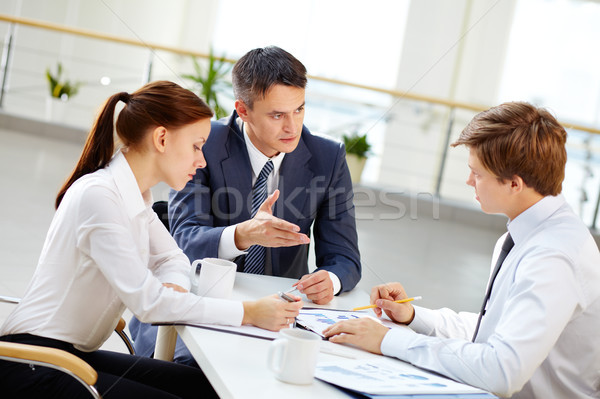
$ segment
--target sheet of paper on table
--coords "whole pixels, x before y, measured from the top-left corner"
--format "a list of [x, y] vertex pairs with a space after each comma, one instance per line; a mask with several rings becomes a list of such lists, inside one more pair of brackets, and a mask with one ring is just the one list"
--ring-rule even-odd
[[296, 323], [306, 329], [314, 332], [322, 336], [322, 331], [326, 328], [340, 321], [355, 319], [365, 317], [371, 318], [385, 325], [390, 328], [408, 328], [394, 323], [389, 320], [376, 318], [371, 311], [352, 311], [328, 309], [316, 308], [302, 308], [298, 317], [297, 318]]
[[494, 398], [496, 397], [484, 391], [417, 368], [409, 364], [391, 359], [374, 359], [342, 360], [332, 362], [321, 362], [317, 364], [315, 377], [326, 382], [351, 390], [372, 395], [395, 395], [413, 397], [421, 395], [440, 395], [446, 397], [453, 397], [450, 395], [459, 395], [463, 398]]
[[[407, 328], [404, 326], [398, 325], [388, 320], [383, 320], [375, 318], [372, 314], [366, 311], [354, 311], [336, 310], [320, 308], [302, 308], [297, 319], [297, 325], [314, 332], [322, 336], [322, 330], [338, 321], [347, 320], [362, 317], [370, 317], [378, 321], [391, 328]], [[244, 325], [237, 327], [213, 324], [169, 323], [155, 323], [158, 325], [185, 325], [229, 333], [258, 338], [273, 340], [279, 337], [278, 332], [274, 332], [250, 325]]]

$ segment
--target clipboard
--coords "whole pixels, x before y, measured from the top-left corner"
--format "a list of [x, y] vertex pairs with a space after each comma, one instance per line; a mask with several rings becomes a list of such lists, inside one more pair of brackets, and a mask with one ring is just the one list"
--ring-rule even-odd
[[152, 324], [160, 326], [162, 325], [175, 326], [179, 325], [184, 326], [188, 326], [200, 328], [232, 334], [272, 341], [279, 337], [279, 333], [250, 325], [243, 325], [238, 327], [234, 326], [211, 324], [177, 323], [154, 323]]

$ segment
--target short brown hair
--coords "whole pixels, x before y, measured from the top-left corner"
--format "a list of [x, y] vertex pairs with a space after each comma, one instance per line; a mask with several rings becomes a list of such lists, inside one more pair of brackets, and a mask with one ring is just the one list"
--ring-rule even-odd
[[457, 141], [452, 146], [464, 145], [473, 151], [486, 169], [503, 181], [517, 176], [521, 177], [526, 185], [532, 188], [542, 195], [558, 195], [561, 191], [565, 173], [565, 167], [567, 156], [565, 146], [567, 135], [565, 130], [547, 110], [524, 102], [509, 102], [489, 109], [476, 115], [461, 133]]

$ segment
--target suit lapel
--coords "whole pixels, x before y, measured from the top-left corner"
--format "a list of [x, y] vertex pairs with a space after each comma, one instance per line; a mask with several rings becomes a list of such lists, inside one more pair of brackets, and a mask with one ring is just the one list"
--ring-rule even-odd
[[293, 152], [286, 154], [281, 166], [278, 186], [281, 192], [280, 199], [276, 204], [275, 215], [279, 217], [294, 223], [299, 219], [310, 217], [310, 215], [303, 215], [304, 207], [306, 201], [310, 193], [307, 191], [314, 176], [314, 172], [307, 165], [312, 156], [301, 137], [297, 147]]
[[[228, 125], [230, 130], [226, 144], [227, 156], [221, 162], [221, 168], [225, 185], [228, 208], [231, 216], [231, 225], [250, 219], [249, 199], [251, 198], [252, 178], [251, 166], [243, 135], [236, 123], [237, 114], [234, 112]], [[303, 215], [305, 202], [310, 196], [309, 187], [315, 174], [307, 164], [312, 155], [301, 138], [297, 147], [293, 152], [286, 154], [280, 168], [278, 187], [280, 191], [280, 196], [273, 209], [274, 215], [295, 224], [300, 219], [311, 217], [311, 215]], [[270, 256], [273, 275], [279, 275], [279, 268], [281, 251], [277, 248], [270, 248]]]
[[234, 111], [228, 125], [229, 129], [228, 139], [226, 143], [227, 157], [221, 161], [221, 167], [225, 184], [224, 190], [227, 190], [227, 199], [229, 210], [231, 217], [231, 224], [242, 222], [250, 218], [250, 212], [248, 201], [252, 189], [251, 185], [252, 179], [251, 167], [248, 153], [243, 136], [236, 123], [237, 113]]
[[[294, 151], [286, 155], [280, 168], [280, 173], [278, 185], [280, 192], [280, 198], [275, 205], [274, 213], [277, 217], [296, 224], [298, 220], [310, 217], [310, 215], [303, 215], [305, 202], [310, 196], [309, 188], [314, 175], [314, 173], [307, 165], [312, 156], [301, 137], [297, 147]], [[272, 269], [273, 275], [281, 275], [281, 267], [286, 265], [282, 263], [282, 248], [271, 248], [270, 250]], [[303, 233], [309, 234], [308, 230]]]

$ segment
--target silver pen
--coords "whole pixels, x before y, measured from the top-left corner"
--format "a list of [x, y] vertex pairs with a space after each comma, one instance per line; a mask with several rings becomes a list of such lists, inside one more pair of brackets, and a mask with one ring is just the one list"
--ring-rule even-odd
[[[279, 297], [288, 302], [296, 302], [296, 300], [288, 295], [286, 295], [294, 290], [290, 290], [292, 291], [286, 292], [279, 291], [278, 293]], [[292, 324], [292, 328], [295, 328], [296, 326], [296, 318], [294, 318], [294, 320]]]

